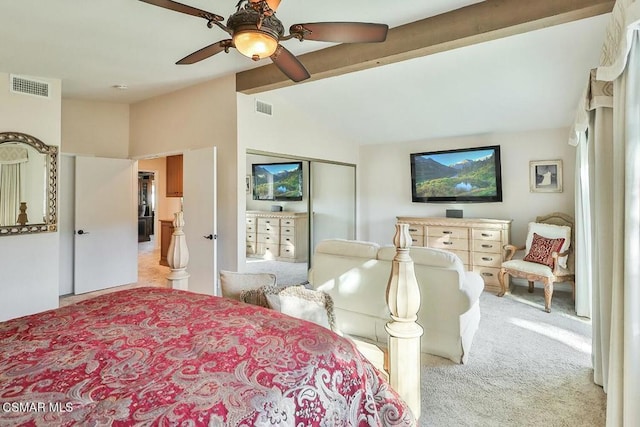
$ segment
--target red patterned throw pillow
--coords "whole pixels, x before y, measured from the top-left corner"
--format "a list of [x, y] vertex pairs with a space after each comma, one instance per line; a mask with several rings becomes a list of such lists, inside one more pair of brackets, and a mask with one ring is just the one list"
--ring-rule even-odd
[[534, 232], [530, 249], [523, 260], [526, 261], [542, 264], [553, 268], [553, 263], [552, 252], [560, 252], [560, 249], [564, 243], [565, 239], [563, 238], [558, 238], [552, 239], [541, 236]]

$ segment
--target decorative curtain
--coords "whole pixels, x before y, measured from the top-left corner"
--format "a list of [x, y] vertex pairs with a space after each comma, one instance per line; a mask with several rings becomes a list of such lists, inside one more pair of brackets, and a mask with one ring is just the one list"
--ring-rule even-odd
[[21, 196], [20, 164], [28, 161], [28, 153], [26, 148], [10, 145], [0, 146], [0, 226], [16, 225], [18, 216]]
[[618, 0], [614, 7], [603, 50], [601, 65], [592, 76], [576, 121], [575, 133], [569, 142], [577, 146], [576, 204], [577, 262], [576, 280], [592, 287], [593, 353], [594, 381], [602, 386], [607, 394], [607, 426], [640, 426], [640, 310], [640, 32], [640, 3], [633, 0]]

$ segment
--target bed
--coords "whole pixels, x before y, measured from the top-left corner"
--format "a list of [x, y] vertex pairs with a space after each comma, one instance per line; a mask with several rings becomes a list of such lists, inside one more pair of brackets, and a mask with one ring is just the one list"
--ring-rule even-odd
[[284, 315], [279, 312], [222, 298], [163, 288], [138, 288], [110, 293], [65, 307], [0, 323], [0, 425], [168, 425], [248, 426], [410, 426], [416, 423], [411, 411], [375, 368], [356, 350], [351, 342], [318, 325]]

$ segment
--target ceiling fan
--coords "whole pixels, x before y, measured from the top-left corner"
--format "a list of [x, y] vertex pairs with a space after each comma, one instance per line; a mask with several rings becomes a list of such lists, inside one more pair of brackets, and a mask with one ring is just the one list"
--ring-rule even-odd
[[256, 61], [268, 57], [291, 80], [297, 82], [310, 78], [309, 73], [299, 60], [279, 42], [294, 38], [300, 41], [309, 40], [342, 43], [357, 43], [382, 42], [386, 39], [388, 28], [386, 24], [354, 22], [327, 22], [295, 24], [290, 27], [288, 36], [284, 34], [283, 23], [274, 15], [281, 0], [241, 0], [236, 4], [237, 11], [228, 18], [225, 26], [224, 18], [216, 14], [170, 0], [139, 0], [147, 3], [175, 11], [207, 19], [207, 25], [210, 29], [215, 25], [229, 34], [231, 38], [218, 41], [188, 55], [175, 64], [192, 64], [210, 57], [223, 51], [228, 54], [230, 48], [234, 48], [244, 55]]

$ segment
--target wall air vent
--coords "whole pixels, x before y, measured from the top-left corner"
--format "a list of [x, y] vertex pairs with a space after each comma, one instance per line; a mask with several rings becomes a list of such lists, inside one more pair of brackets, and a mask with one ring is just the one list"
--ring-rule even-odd
[[255, 106], [256, 112], [270, 116], [274, 115], [273, 114], [273, 107], [271, 104], [258, 100], [256, 100]]
[[12, 75], [10, 77], [10, 82], [11, 92], [30, 95], [39, 97], [50, 98], [50, 87], [49, 83], [22, 76]]

